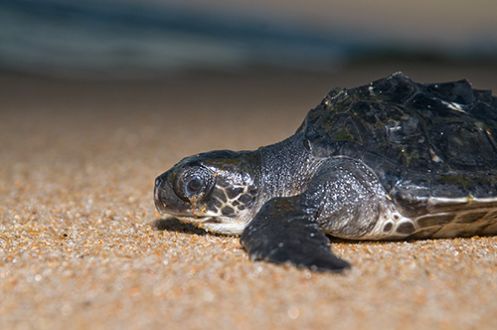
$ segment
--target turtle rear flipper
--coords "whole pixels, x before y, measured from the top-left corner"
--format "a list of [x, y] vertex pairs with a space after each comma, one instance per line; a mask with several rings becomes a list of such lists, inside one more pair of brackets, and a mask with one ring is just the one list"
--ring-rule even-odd
[[243, 232], [241, 236], [241, 243], [253, 260], [262, 260], [278, 264], [285, 263], [291, 263], [298, 267], [307, 268], [312, 270], [323, 271], [341, 272], [345, 269], [350, 268], [350, 264], [334, 255], [330, 249], [329, 239], [321, 230], [318, 224], [313, 220], [311, 215], [305, 213], [298, 197], [290, 197], [286, 198], [273, 198], [265, 204]]

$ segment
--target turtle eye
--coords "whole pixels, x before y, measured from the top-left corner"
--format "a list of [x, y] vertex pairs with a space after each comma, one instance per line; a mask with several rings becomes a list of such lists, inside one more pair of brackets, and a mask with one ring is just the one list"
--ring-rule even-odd
[[213, 177], [209, 170], [203, 167], [199, 166], [193, 166], [195, 167], [190, 167], [184, 170], [179, 176], [176, 183], [175, 188], [177, 195], [182, 198], [188, 200], [194, 197], [203, 197], [209, 192], [213, 185], [214, 181]]
[[195, 176], [194, 175], [186, 184], [186, 191], [190, 194], [197, 194], [202, 191], [202, 189], [204, 185], [202, 178]]

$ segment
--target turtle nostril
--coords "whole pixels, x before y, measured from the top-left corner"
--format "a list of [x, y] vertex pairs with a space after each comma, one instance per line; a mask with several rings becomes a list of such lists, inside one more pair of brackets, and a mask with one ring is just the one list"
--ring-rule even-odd
[[162, 176], [160, 176], [156, 178], [155, 181], [155, 186], [156, 188], [160, 187], [163, 181]]

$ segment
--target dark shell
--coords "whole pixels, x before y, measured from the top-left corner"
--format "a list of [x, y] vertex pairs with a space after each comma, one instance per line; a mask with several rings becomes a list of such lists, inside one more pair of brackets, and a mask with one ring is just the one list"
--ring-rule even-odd
[[310, 111], [302, 127], [308, 145], [314, 155], [322, 157], [341, 155], [361, 159], [375, 171], [385, 187], [396, 200], [408, 208], [410, 204], [422, 203], [429, 197], [455, 198], [469, 196], [477, 198], [497, 196], [497, 99], [488, 91], [474, 90], [467, 80], [434, 84], [418, 84], [400, 72], [357, 88], [332, 90], [316, 108]]

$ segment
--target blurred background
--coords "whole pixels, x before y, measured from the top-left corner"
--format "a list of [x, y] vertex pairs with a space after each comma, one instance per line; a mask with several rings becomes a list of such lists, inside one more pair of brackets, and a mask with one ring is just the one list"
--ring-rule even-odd
[[81, 1], [59, 0], [2, 0], [0, 4], [0, 68], [5, 71], [60, 77], [83, 78], [154, 78], [187, 71], [212, 71], [237, 72], [260, 69], [295, 70], [310, 72], [334, 71], [357, 63], [386, 62], [395, 60], [446, 63], [495, 63], [497, 59], [497, 2], [488, 0], [443, 0], [433, 1], [357, 0], [353, 1], [333, 0], [286, 1], [280, 0], [227, 1], [219, 0], [202, 1], [156, 0], [91, 0]]

